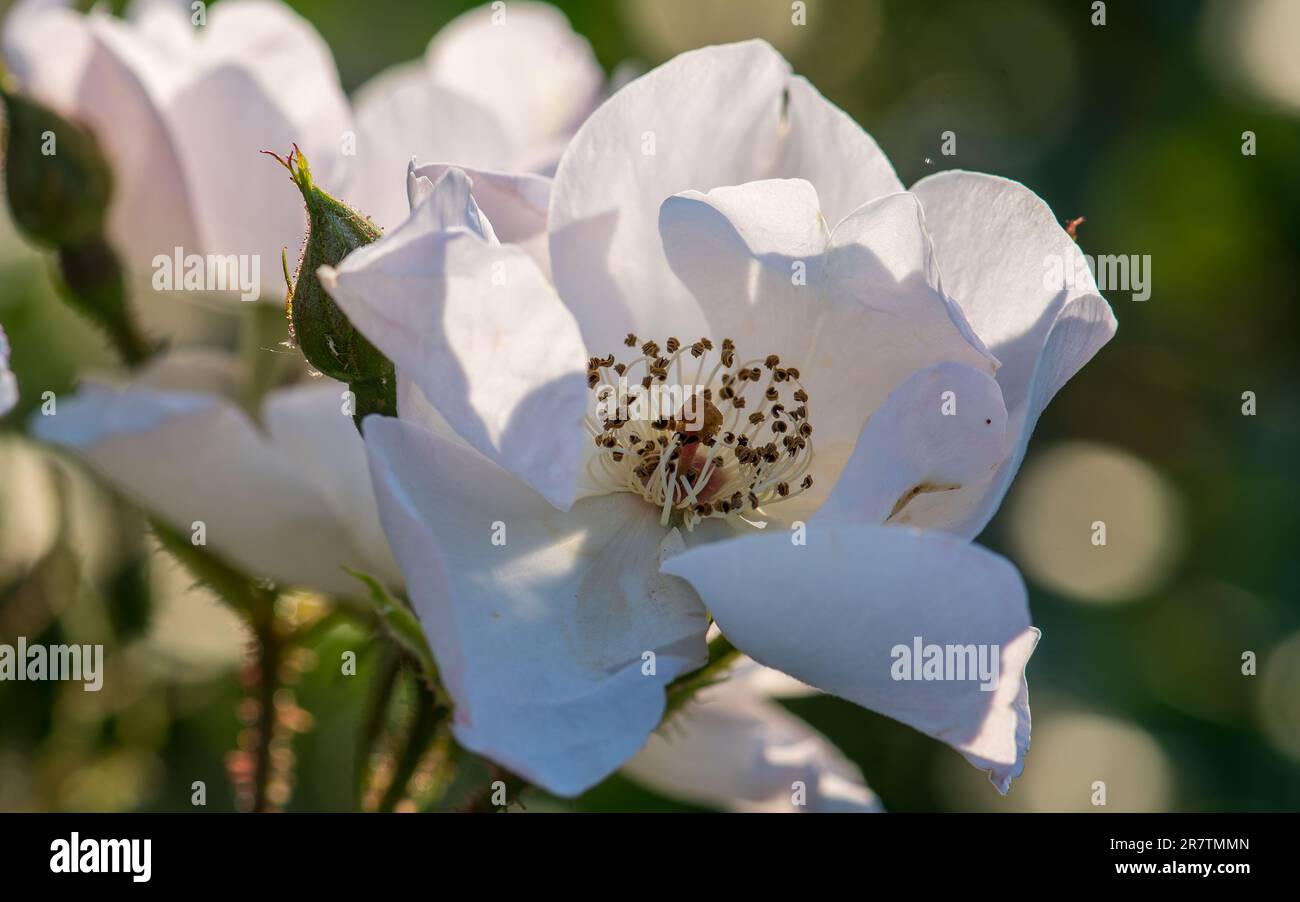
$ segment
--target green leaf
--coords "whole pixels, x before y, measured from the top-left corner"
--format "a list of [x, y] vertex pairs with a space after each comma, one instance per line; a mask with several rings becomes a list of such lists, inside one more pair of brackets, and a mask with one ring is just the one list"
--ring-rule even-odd
[[402, 656], [392, 643], [386, 643], [381, 646], [381, 655], [376, 676], [371, 686], [371, 696], [364, 722], [358, 736], [356, 767], [354, 777], [354, 802], [359, 811], [370, 776], [370, 763], [376, 746], [387, 725], [390, 704], [394, 696], [402, 664]]
[[437, 669], [433, 656], [418, 620], [408, 607], [393, 598], [377, 578], [356, 569], [344, 567], [346, 572], [363, 582], [370, 591], [370, 601], [386, 633], [415, 664], [422, 679], [431, 692], [442, 695]]

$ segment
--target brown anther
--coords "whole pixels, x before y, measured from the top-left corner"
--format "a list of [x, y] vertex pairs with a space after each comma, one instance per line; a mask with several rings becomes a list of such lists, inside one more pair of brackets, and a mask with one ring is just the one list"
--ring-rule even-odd
[[[633, 424], [625, 419], [587, 419], [592, 429], [603, 428], [595, 438], [614, 491], [635, 491], [663, 511], [664, 524], [673, 509], [686, 514], [685, 528], [692, 529], [705, 517], [737, 514], [791, 495], [792, 473], [806, 474], [810, 455], [807, 391], [797, 385], [791, 395], [784, 395], [777, 384], [799, 378], [798, 369], [781, 367], [779, 355], [770, 354], [739, 370], [735, 341], [722, 338], [719, 364], [711, 369], [708, 384], [695, 387], [672, 415]], [[607, 402], [613, 390], [600, 384], [611, 379], [606, 367], [623, 379], [644, 361], [640, 390], [647, 391], [668, 380], [673, 362], [686, 350], [702, 362], [715, 345], [706, 335], [686, 346], [675, 335], [665, 339], [663, 356], [656, 341], [641, 342], [634, 333], [628, 333], [624, 345], [641, 350], [641, 357], [631, 365], [618, 362], [614, 354], [588, 358], [588, 382], [600, 402]], [[762, 395], [750, 411], [743, 393], [748, 382], [760, 382]], [[753, 433], [768, 427], [767, 435], [747, 436], [738, 432], [741, 426]], [[804, 488], [811, 484], [811, 477], [798, 476]], [[610, 463], [622, 465], [616, 473], [608, 470]]]

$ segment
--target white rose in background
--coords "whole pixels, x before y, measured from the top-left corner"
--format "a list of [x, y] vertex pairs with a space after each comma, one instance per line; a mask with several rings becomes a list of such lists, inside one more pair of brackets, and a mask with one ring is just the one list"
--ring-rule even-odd
[[238, 255], [257, 263], [263, 296], [278, 303], [283, 297], [279, 274], [281, 249], [300, 245], [305, 222], [295, 189], [259, 151], [297, 144], [312, 158], [318, 181], [336, 190], [344, 185], [348, 162], [341, 142], [351, 127], [351, 115], [328, 48], [309, 24], [283, 4], [266, 0], [232, 0], [213, 6], [204, 25], [193, 25], [190, 4], [169, 0], [133, 0], [124, 21], [99, 10], [81, 15], [57, 0], [20, 0], [5, 21], [3, 40], [5, 60], [24, 93], [93, 131], [112, 168], [115, 184], [108, 220], [109, 238], [139, 286], [151, 285], [156, 257], [174, 258], [178, 246], [187, 255]]
[[[739, 650], [802, 681], [891, 716], [951, 744], [1005, 791], [1022, 768], [1030, 731], [1025, 666], [1037, 640], [1020, 574], [1004, 559], [969, 544], [1000, 504], [1043, 406], [1115, 331], [1112, 313], [1091, 282], [1058, 292], [1043, 288], [1042, 259], [1074, 248], [1044, 203], [1021, 185], [991, 176], [947, 171], [904, 190], [874, 141], [760, 41], [687, 52], [618, 92], [586, 121], [563, 156], [551, 186], [545, 260], [503, 238], [495, 218], [518, 212], [501, 193], [480, 205], [465, 174], [436, 166], [410, 173], [411, 218], [321, 277], [354, 324], [394, 362], [406, 383], [397, 419], [368, 418], [365, 438], [383, 523], [455, 705], [458, 741], [559, 794], [578, 794], [635, 755], [663, 715], [665, 683], [703, 663], [710, 615]], [[725, 420], [704, 460], [668, 425], [631, 437], [593, 419], [589, 384], [614, 383], [621, 372], [676, 372], [704, 374]], [[990, 693], [974, 682], [893, 680], [891, 648], [924, 642], [1000, 649], [1001, 679]], [[636, 446], [654, 442], [656, 465], [641, 473]], [[750, 381], [767, 386], [744, 412], [738, 408]], [[784, 528], [808, 517], [805, 545]], [[640, 667], [647, 649], [658, 657], [652, 676]]]
[[633, 780], [669, 796], [730, 811], [772, 813], [883, 812], [881, 802], [863, 781], [861, 771], [825, 738], [772, 699], [815, 695], [816, 690], [747, 659], [735, 665], [726, 680], [697, 694], [690, 705], [666, 722], [622, 771]]
[[480, 189], [523, 194], [538, 217], [544, 217], [548, 199], [543, 180], [529, 176], [551, 174], [569, 138], [604, 95], [604, 75], [586, 39], [572, 31], [562, 11], [545, 4], [513, 0], [500, 9], [485, 4], [447, 23], [432, 39], [423, 59], [390, 68], [359, 88], [354, 98], [358, 143], [353, 178], [346, 190], [346, 200], [387, 229], [402, 223], [408, 212], [404, 175], [408, 162], [414, 157], [425, 163], [451, 163], [479, 172]]
[[237, 359], [220, 352], [186, 348], [155, 359], [125, 388], [87, 380], [71, 398], [60, 399], [57, 415], [31, 418], [33, 436], [74, 453], [119, 492], [165, 522], [187, 541], [200, 535], [206, 548], [249, 574], [342, 597], [362, 597], [364, 589], [344, 566], [372, 573], [392, 586], [401, 585], [401, 578], [379, 528], [373, 492], [365, 476], [365, 457], [361, 439], [343, 408], [345, 387], [326, 378], [269, 391], [254, 422], [235, 400], [242, 382]]
[[[315, 182], [364, 212], [382, 227], [396, 225], [407, 215], [404, 172], [412, 157], [481, 171], [482, 187], [529, 198], [516, 241], [536, 235], [548, 201], [543, 175], [551, 173], [568, 138], [604, 95], [604, 75], [585, 39], [573, 32], [563, 12], [542, 3], [512, 2], [502, 11], [486, 5], [459, 16], [434, 36], [423, 59], [384, 71], [357, 91], [353, 112], [343, 95], [330, 52], [310, 24], [276, 0], [225, 0], [196, 26], [190, 4], [181, 0], [132, 0], [125, 21], [98, 10], [82, 15], [60, 0], [20, 0], [5, 22], [3, 51], [23, 92], [93, 130], [109, 160], [116, 181], [109, 219], [110, 238], [142, 287], [152, 284], [156, 257], [174, 260], [176, 247], [186, 255], [238, 255], [257, 260], [261, 296], [272, 303], [281, 301], [280, 253], [297, 254], [304, 224], [293, 188], [259, 150], [285, 151], [295, 142], [311, 161]], [[183, 287], [173, 263], [172, 286]]]

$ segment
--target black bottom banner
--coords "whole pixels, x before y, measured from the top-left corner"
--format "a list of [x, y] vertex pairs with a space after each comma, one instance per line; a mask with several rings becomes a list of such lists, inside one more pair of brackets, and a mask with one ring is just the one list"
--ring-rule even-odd
[[920, 866], [926, 884], [978, 885], [987, 881], [1041, 879], [1053, 886], [1106, 883], [1182, 891], [1193, 884], [1224, 890], [1261, 877], [1277, 881], [1294, 871], [1296, 823], [1295, 815], [920, 815], [765, 817], [761, 816], [581, 815], [506, 816], [306, 814], [255, 817], [216, 813], [172, 815], [0, 814], [1, 850], [7, 886], [41, 883], [104, 887], [118, 893], [149, 889], [383, 889], [409, 881], [435, 893], [444, 881], [451, 892], [473, 873], [493, 884], [500, 876], [521, 889], [532, 879], [549, 880], [562, 863], [566, 882], [581, 883], [585, 872], [598, 879], [611, 868], [632, 880], [646, 880], [667, 868], [713, 861], [709, 885], [721, 879], [738, 889], [755, 877], [767, 881], [774, 867], [825, 868], [828, 880], [917, 879]]

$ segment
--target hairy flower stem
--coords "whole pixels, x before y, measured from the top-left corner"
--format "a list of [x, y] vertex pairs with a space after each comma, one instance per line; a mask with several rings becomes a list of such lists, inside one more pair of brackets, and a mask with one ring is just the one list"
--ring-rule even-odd
[[126, 297], [124, 277], [116, 255], [103, 238], [96, 236], [75, 244], [61, 247], [58, 251], [59, 268], [66, 288], [66, 298], [69, 304], [106, 333], [124, 363], [133, 368], [144, 362], [158, 349], [158, 345], [144, 334], [136, 323]]
[[230, 772], [239, 797], [247, 791], [247, 810], [262, 812], [272, 809], [270, 790], [274, 772], [271, 750], [278, 722], [275, 697], [280, 684], [280, 671], [292, 642], [281, 635], [276, 612], [277, 590], [254, 581], [205, 547], [196, 545], [185, 536], [157, 519], [150, 522], [161, 544], [186, 566], [200, 583], [210, 588], [246, 620], [253, 633], [256, 653], [255, 680], [249, 679], [246, 684], [255, 696], [258, 706], [253, 731], [255, 752], [237, 752]]
[[409, 726], [389, 784], [376, 810], [381, 813], [392, 812], [407, 794], [407, 787], [430, 744], [449, 713], [449, 708], [438, 703], [436, 697], [418, 678], [415, 682], [417, 693], [415, 714]]
[[273, 608], [266, 622], [257, 631], [257, 641], [259, 652], [259, 679], [257, 692], [259, 705], [256, 726], [257, 748], [254, 760], [252, 813], [263, 813], [271, 809], [268, 793], [272, 771], [271, 749], [276, 723], [275, 695], [279, 684], [278, 673], [283, 657], [284, 647], [276, 633]]

